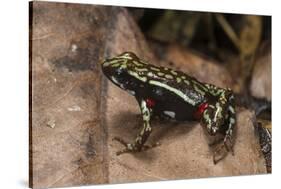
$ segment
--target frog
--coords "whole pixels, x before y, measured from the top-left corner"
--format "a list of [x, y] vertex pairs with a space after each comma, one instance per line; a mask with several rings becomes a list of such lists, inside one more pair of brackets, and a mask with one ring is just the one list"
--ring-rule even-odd
[[155, 117], [181, 122], [188, 121], [199, 121], [209, 136], [215, 136], [220, 133], [223, 136], [219, 142], [221, 145], [213, 152], [213, 160], [214, 164], [224, 158], [224, 156], [217, 158], [223, 148], [226, 153], [231, 152], [233, 156], [233, 133], [236, 123], [236, 119], [235, 100], [233, 91], [229, 88], [224, 88], [208, 83], [202, 82], [184, 72], [166, 67], [153, 65], [147, 61], [140, 58], [133, 52], [127, 51], [114, 57], [106, 59], [101, 62], [101, 68], [104, 75], [116, 86], [126, 91], [134, 97], [138, 103], [140, 109], [143, 125], [133, 142], [128, 142], [120, 137], [112, 138], [126, 147], [115, 154], [120, 155], [126, 153], [133, 153], [143, 151], [158, 146], [160, 143], [150, 144], [145, 144], [152, 131], [151, 120]]

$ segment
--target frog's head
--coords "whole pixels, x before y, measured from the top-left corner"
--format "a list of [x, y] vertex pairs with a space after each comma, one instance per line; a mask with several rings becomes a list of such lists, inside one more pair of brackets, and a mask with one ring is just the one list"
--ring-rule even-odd
[[204, 126], [206, 126], [207, 130], [210, 135], [215, 135], [220, 128], [222, 128], [221, 126], [224, 124], [225, 120], [223, 113], [223, 110], [221, 105], [218, 102], [214, 105], [216, 106], [211, 105], [207, 105], [209, 106], [204, 110], [202, 117], [202, 119], [201, 121]]
[[134, 53], [130, 52], [125, 52], [115, 57], [110, 59], [106, 59], [106, 60], [102, 62], [102, 69], [104, 74], [115, 84], [121, 88], [128, 91], [132, 94], [134, 94], [140, 84], [140, 82], [145, 82], [144, 77], [140, 76], [139, 72], [136, 71], [136, 64], [144, 66], [144, 63], [141, 63], [139, 59]]

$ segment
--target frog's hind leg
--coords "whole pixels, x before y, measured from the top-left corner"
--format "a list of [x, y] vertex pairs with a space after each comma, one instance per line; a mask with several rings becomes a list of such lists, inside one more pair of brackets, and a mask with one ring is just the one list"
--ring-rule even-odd
[[236, 123], [236, 114], [235, 110], [234, 97], [232, 93], [229, 98], [228, 113], [227, 126], [228, 126], [226, 131], [225, 134], [224, 141], [225, 149], [226, 147], [227, 151], [231, 151], [232, 155], [234, 155], [233, 146], [233, 139], [232, 141], [233, 135], [233, 130]]
[[[213, 159], [214, 163], [215, 164], [225, 157], [229, 151], [230, 151], [232, 155], [234, 155], [233, 146], [233, 139], [232, 141], [233, 135], [233, 131], [236, 121], [236, 114], [235, 110], [234, 97], [232, 93], [230, 93], [227, 99], [228, 99], [227, 114], [228, 115], [226, 121], [225, 119], [226, 125], [225, 123], [226, 128], [224, 131], [224, 132], [223, 144], [217, 147], [213, 155]], [[225, 152], [221, 157], [217, 158], [218, 154], [221, 154], [221, 151], [225, 149], [226, 150], [226, 154]]]
[[117, 152], [117, 155], [124, 154], [122, 153], [138, 152], [143, 150], [147, 150], [154, 147], [159, 145], [158, 143], [151, 145], [144, 145], [149, 136], [152, 131], [152, 129], [150, 125], [150, 121], [152, 112], [151, 108], [149, 108], [146, 101], [145, 100], [141, 100], [139, 103], [140, 105], [143, 121], [143, 126], [140, 132], [133, 143], [128, 143], [122, 139], [118, 137], [116, 137], [112, 140], [115, 140], [119, 142], [126, 147], [122, 150]]

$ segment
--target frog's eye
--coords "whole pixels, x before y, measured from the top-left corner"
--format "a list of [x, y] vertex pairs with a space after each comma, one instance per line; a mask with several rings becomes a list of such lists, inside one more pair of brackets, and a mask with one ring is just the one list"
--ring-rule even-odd
[[120, 67], [121, 68], [116, 69], [116, 73], [119, 77], [120, 76], [124, 75], [125, 71], [124, 69]]
[[118, 68], [117, 70], [116, 68], [116, 73], [117, 75], [121, 75], [122, 73], [122, 69]]

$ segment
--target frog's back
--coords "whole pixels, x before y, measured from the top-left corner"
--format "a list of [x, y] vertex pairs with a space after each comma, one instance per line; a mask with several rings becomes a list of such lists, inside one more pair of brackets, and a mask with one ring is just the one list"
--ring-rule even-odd
[[[121, 60], [122, 64], [118, 63], [120, 67], [125, 67], [129, 75], [145, 85], [145, 89], [150, 89], [158, 91], [161, 89], [165, 94], [169, 94], [184, 101], [193, 106], [195, 106], [201, 103], [205, 100], [205, 94], [207, 90], [202, 83], [184, 73], [180, 71], [176, 71], [172, 69], [164, 67], [152, 65], [143, 60], [139, 59], [134, 53], [126, 52], [116, 57], [116, 61]], [[161, 98], [161, 96], [158, 97]]]
[[[197, 110], [199, 105], [206, 101], [205, 95], [197, 91], [195, 86], [197, 81], [182, 73], [183, 72], [172, 71], [172, 73], [167, 69], [166, 69], [160, 73], [164, 73], [159, 78], [159, 71], [157, 75], [157, 73], [150, 71], [147, 75], [147, 80], [144, 89], [139, 90], [141, 94], [140, 96], [145, 99], [151, 99], [155, 101], [154, 114], [162, 116], [167, 116], [176, 120], [182, 121], [187, 120], [191, 120], [195, 119], [194, 114]], [[164, 69], [165, 68], [157, 67], [160, 69]], [[200, 84], [198, 81], [198, 85]], [[141, 76], [144, 77], [144, 75]]]

